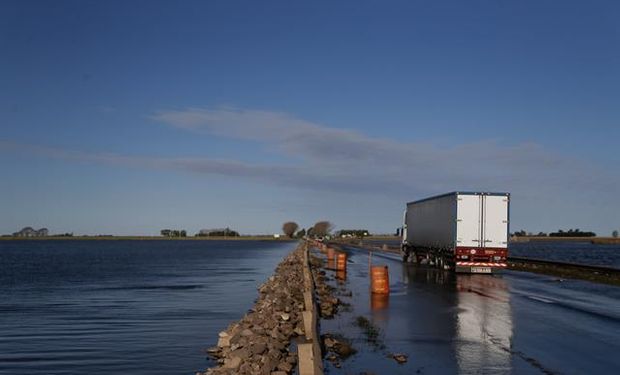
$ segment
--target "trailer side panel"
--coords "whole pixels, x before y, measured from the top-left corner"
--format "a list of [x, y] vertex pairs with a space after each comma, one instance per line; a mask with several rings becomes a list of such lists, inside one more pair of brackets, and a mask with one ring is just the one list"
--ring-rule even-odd
[[455, 217], [456, 209], [456, 202], [455, 195], [447, 195], [435, 199], [414, 203], [408, 204], [405, 222], [407, 233], [407, 242], [414, 246], [419, 247], [449, 248], [454, 246], [454, 239], [456, 235]]

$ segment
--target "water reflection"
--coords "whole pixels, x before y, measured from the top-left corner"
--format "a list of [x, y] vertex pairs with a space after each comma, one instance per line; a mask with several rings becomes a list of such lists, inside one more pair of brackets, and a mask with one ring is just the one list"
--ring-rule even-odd
[[511, 354], [510, 350], [513, 333], [513, 327], [510, 297], [505, 280], [500, 277], [485, 275], [456, 275], [456, 288], [458, 297], [457, 322], [457, 333], [455, 348], [459, 370], [463, 373], [475, 372], [482, 368], [491, 372], [507, 372], [511, 370]]
[[371, 311], [375, 312], [387, 309], [389, 306], [389, 294], [385, 294], [369, 293], [370, 295], [370, 299]]
[[[487, 373], [503, 373], [512, 371], [511, 342], [513, 335], [513, 322], [509, 291], [506, 282], [501, 276], [456, 274], [423, 267], [402, 265], [402, 282], [407, 292], [407, 309], [413, 317], [407, 320], [410, 334], [420, 340], [441, 340], [441, 338], [450, 338], [450, 350], [443, 353], [442, 357], [453, 363], [447, 365], [446, 370], [458, 373], [478, 373], [483, 370]], [[448, 370], [453, 365], [453, 370]]]
[[342, 270], [337, 270], [335, 274], [335, 277], [339, 284], [344, 284], [346, 280], [347, 272], [346, 274], [346, 269]]
[[455, 284], [455, 273], [453, 273], [426, 267], [407, 264], [402, 264], [402, 280], [403, 284], [420, 284], [418, 283], [433, 285]]
[[335, 270], [336, 268], [336, 264], [335, 259], [329, 259], [328, 257], [327, 262], [327, 266], [325, 267], [329, 270]]

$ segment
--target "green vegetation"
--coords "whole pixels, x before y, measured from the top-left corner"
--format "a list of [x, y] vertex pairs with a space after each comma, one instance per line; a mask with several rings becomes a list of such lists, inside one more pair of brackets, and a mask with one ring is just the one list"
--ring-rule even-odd
[[381, 342], [379, 337], [380, 335], [380, 329], [375, 326], [370, 320], [363, 316], [358, 316], [355, 320], [355, 325], [361, 328], [366, 337], [368, 342], [374, 346], [380, 348], [384, 348], [384, 346]]
[[185, 230], [178, 230], [164, 229], [160, 231], [161, 236], [166, 237], [185, 237], [188, 235], [187, 234]]
[[595, 237], [597, 233], [591, 232], [583, 232], [579, 229], [569, 229], [568, 231], [564, 231], [561, 229], [556, 232], [553, 232], [548, 234], [544, 232], [539, 232], [537, 235], [531, 232], [527, 232], [524, 230], [518, 231], [513, 233], [513, 236], [518, 237]]
[[295, 235], [296, 238], [303, 238], [306, 234], [306, 230], [302, 228], [302, 229], [298, 231]]
[[369, 231], [364, 229], [345, 229], [337, 232], [336, 235], [337, 237], [346, 238], [351, 238], [353, 237], [358, 238], [362, 238], [366, 237], [370, 235]]
[[558, 232], [554, 232], [549, 234], [549, 237], [595, 237], [597, 233], [591, 232], [583, 232], [579, 229], [571, 229], [565, 233], [561, 228]]
[[222, 229], [205, 230], [201, 230], [196, 236], [197, 237], [238, 237], [241, 235], [236, 231], [230, 229], [229, 227]]

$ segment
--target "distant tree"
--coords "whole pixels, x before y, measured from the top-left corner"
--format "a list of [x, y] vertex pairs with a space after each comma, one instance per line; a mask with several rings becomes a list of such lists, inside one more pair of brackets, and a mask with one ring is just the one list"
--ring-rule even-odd
[[560, 229], [557, 232], [549, 233], [549, 237], [595, 237], [596, 233], [590, 231], [586, 232], [584, 232], [579, 229], [571, 229], [566, 232]]
[[617, 238], [618, 238], [619, 234], [618, 230], [614, 230], [612, 233], [612, 237]]
[[298, 231], [295, 235], [295, 237], [299, 238], [303, 238], [306, 234], [306, 230], [302, 228], [302, 229]]
[[188, 235], [187, 234], [185, 230], [178, 230], [164, 229], [160, 231], [160, 234], [165, 237], [185, 237]]
[[282, 229], [283, 233], [288, 237], [292, 239], [293, 235], [298, 228], [298, 224], [294, 222], [290, 221], [289, 222], [285, 222], [282, 227]]
[[333, 224], [328, 221], [318, 221], [313, 227], [313, 234], [316, 236], [323, 237], [329, 234], [333, 228]]
[[306, 234], [307, 236], [312, 237], [314, 236], [314, 229], [315, 228], [311, 227], [307, 229]]
[[215, 237], [238, 237], [241, 235], [236, 231], [232, 230], [229, 228], [224, 228], [226, 229], [218, 230], [210, 230], [208, 231], [204, 230], [199, 233], [198, 236]]

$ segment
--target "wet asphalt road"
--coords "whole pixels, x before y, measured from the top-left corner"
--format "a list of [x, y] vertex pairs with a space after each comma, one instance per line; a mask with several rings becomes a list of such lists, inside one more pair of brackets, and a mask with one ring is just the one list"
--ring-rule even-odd
[[[620, 373], [620, 288], [576, 280], [559, 280], [553, 277], [521, 272], [507, 271], [500, 275], [459, 275], [404, 264], [394, 257], [373, 255], [373, 265], [388, 264], [391, 292], [388, 298], [369, 294], [368, 255], [366, 251], [349, 248], [347, 252], [349, 256], [346, 274], [327, 273], [334, 278], [330, 281], [341, 294], [344, 288], [353, 292], [352, 297], [339, 296], [352, 306], [341, 313], [334, 320], [321, 320], [321, 332], [339, 333], [351, 339], [358, 353], [343, 362], [340, 369], [327, 364], [326, 373], [339, 374], [358, 374], [364, 372], [379, 374], [452, 374], [456, 373], [471, 374], [615, 374]], [[353, 323], [358, 316], [366, 316], [380, 331], [378, 342], [369, 341], [365, 333]], [[408, 362], [402, 365], [387, 357], [390, 353], [406, 353], [409, 357]]]

